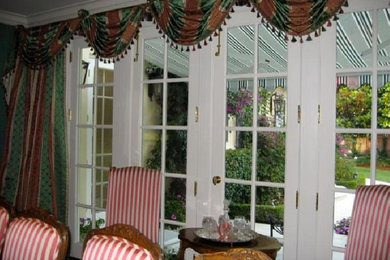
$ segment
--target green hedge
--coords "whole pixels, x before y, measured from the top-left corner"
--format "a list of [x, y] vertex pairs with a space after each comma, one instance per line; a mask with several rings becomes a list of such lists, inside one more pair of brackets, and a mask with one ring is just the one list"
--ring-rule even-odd
[[355, 189], [360, 185], [365, 185], [365, 178], [359, 176], [358, 178], [351, 180], [342, 180], [336, 181], [336, 185], [343, 186], [349, 189]]
[[[284, 205], [279, 205], [275, 206], [269, 205], [256, 205], [255, 208], [255, 222], [258, 223], [268, 223], [268, 221], [265, 214], [267, 212], [271, 215], [272, 215], [280, 219], [284, 219]], [[234, 203], [229, 206], [229, 214], [231, 218], [234, 218], [234, 216], [243, 216], [247, 219], [250, 219], [250, 204], [242, 204]]]

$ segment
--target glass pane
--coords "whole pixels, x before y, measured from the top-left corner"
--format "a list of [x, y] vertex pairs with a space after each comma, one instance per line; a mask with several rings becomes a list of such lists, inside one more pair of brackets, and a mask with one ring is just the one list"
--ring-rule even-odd
[[381, 184], [390, 185], [390, 135], [388, 134], [377, 135], [377, 148], [376, 169], [376, 180], [375, 184]]
[[95, 228], [104, 228], [106, 225], [106, 212], [104, 211], [97, 211], [96, 214], [96, 219]]
[[336, 68], [356, 68], [369, 67], [373, 65], [372, 34], [372, 18], [370, 12], [366, 11], [362, 12], [347, 13], [340, 16], [337, 22], [337, 35], [336, 39], [337, 49], [337, 57]]
[[96, 153], [99, 154], [103, 153], [103, 148], [102, 150], [103, 146], [102, 144], [103, 138], [102, 140], [103, 136], [103, 130], [105, 129], [100, 128], [96, 128]]
[[112, 165], [112, 156], [110, 155], [104, 155], [103, 158], [103, 167], [107, 167], [110, 168]]
[[104, 89], [104, 95], [107, 97], [113, 97], [113, 86], [105, 86]]
[[90, 48], [85, 48], [81, 50], [81, 54], [80, 75], [80, 84], [82, 85], [89, 84], [93, 84], [94, 82], [94, 71], [95, 61], [96, 59], [91, 50], [90, 52]]
[[168, 46], [168, 78], [184, 78], [188, 77], [189, 73], [189, 52], [187, 52], [181, 51], [172, 46]]
[[246, 185], [233, 183], [225, 183], [225, 199], [230, 202], [229, 209], [229, 215], [232, 220], [236, 217], [243, 217], [247, 220], [250, 220], [250, 203], [251, 189], [250, 185]]
[[365, 185], [370, 180], [370, 144], [371, 140], [369, 134], [336, 134], [336, 156], [335, 183], [336, 187], [342, 187], [350, 189], [356, 189], [358, 185]]
[[106, 63], [99, 61], [98, 76], [98, 83], [111, 83], [113, 82], [114, 70], [114, 64], [110, 63]]
[[154, 39], [145, 40], [144, 45], [144, 80], [151, 79], [162, 79], [164, 72], [164, 40], [161, 38], [156, 38]]
[[95, 187], [95, 206], [99, 208], [106, 208], [107, 198], [107, 183], [103, 183], [99, 182], [101, 183], [97, 183]]
[[284, 228], [284, 188], [258, 187], [256, 189], [256, 203], [255, 218], [256, 222], [255, 229], [256, 232], [267, 236], [275, 237], [279, 238], [283, 238]]
[[234, 79], [227, 81], [227, 91], [226, 98], [227, 96], [226, 105], [226, 122], [228, 126], [253, 126], [253, 80], [249, 79]]
[[249, 180], [251, 179], [252, 159], [252, 132], [246, 131], [237, 131], [233, 130], [226, 133], [227, 138], [226, 143], [225, 166], [225, 172], [227, 178], [232, 178], [236, 179]]
[[386, 129], [390, 128], [390, 72], [380, 72], [382, 73], [378, 73], [378, 86], [377, 95], [378, 93], [377, 102], [377, 120], [378, 124], [377, 127], [379, 128]]
[[162, 125], [162, 116], [163, 94], [163, 83], [150, 83], [144, 85], [143, 92], [143, 107], [142, 111], [143, 115], [143, 125]]
[[180, 226], [168, 224], [165, 224], [164, 227], [164, 251], [165, 259], [178, 259], [178, 253], [180, 246], [180, 241], [178, 238], [179, 230], [184, 227]]
[[81, 88], [79, 89], [78, 114], [78, 120], [79, 124], [93, 124], [93, 120], [94, 120], [93, 116], [94, 96], [94, 92], [92, 87], [88, 88]]
[[188, 83], [184, 82], [178, 83], [168, 83], [167, 115], [167, 125], [187, 125], [188, 103]]
[[344, 260], [344, 253], [338, 252], [333, 252], [332, 255], [332, 260]]
[[284, 33], [273, 32], [271, 28], [262, 24], [258, 24], [258, 73], [264, 73], [287, 72], [287, 62], [288, 58], [287, 51], [287, 43], [284, 39]]
[[185, 217], [186, 209], [186, 179], [175, 178], [171, 178], [167, 177], [165, 180], [165, 219], [174, 221], [185, 222], [186, 216]]
[[166, 153], [166, 172], [175, 173], [179, 173], [186, 174], [187, 150], [187, 131], [181, 130], [167, 130]]
[[81, 164], [86, 164], [90, 165], [92, 164], [93, 144], [93, 129], [91, 128], [79, 128], [78, 131], [78, 159], [78, 163]]
[[351, 217], [353, 204], [355, 198], [355, 194], [337, 192], [335, 193], [334, 216], [333, 239], [333, 246], [345, 248], [347, 241], [347, 237], [350, 224]]
[[143, 131], [142, 142], [142, 159], [143, 163], [142, 165], [152, 169], [161, 169], [161, 134], [162, 134], [161, 130], [145, 130]]
[[96, 100], [97, 100], [96, 123], [98, 125], [102, 125], [103, 123], [104, 107], [104, 98], [101, 97], [97, 97]]
[[258, 126], [263, 127], [285, 127], [287, 120], [286, 114], [287, 116], [287, 91], [286, 78], [260, 78], [258, 81], [258, 96], [257, 100], [258, 104], [258, 113], [257, 118], [258, 122]]
[[337, 77], [337, 84], [336, 93], [337, 97], [336, 104], [336, 124], [338, 128], [371, 128], [371, 112], [372, 100], [371, 75], [346, 75]]
[[92, 203], [92, 171], [91, 169], [83, 168], [78, 168], [77, 175], [77, 202], [81, 204], [87, 205], [91, 205]]
[[378, 10], [378, 34], [377, 38], [378, 44], [378, 51], [377, 55], [378, 63], [379, 66], [390, 66], [390, 34], [388, 33], [390, 30], [390, 9], [385, 9], [381, 10]]
[[112, 125], [113, 119], [113, 99], [111, 98], [105, 98], [104, 101], [104, 120], [103, 124], [108, 125]]
[[92, 217], [91, 210], [89, 209], [84, 208], [80, 207], [77, 207], [79, 222], [79, 239], [78, 241], [82, 242], [87, 234], [92, 228]]
[[284, 183], [285, 169], [285, 133], [277, 132], [258, 132], [257, 149], [256, 181], [266, 181], [271, 182]]
[[254, 73], [254, 26], [244, 26], [234, 27], [228, 28], [227, 37], [227, 74], [233, 74]]
[[103, 147], [103, 153], [107, 154], [108, 153], [112, 153], [112, 129], [103, 129], [104, 136]]

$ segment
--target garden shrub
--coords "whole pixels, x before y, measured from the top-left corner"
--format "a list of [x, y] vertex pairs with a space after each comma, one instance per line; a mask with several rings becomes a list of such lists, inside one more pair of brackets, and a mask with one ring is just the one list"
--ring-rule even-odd
[[[258, 223], [268, 223], [268, 221], [266, 217], [266, 213], [267, 213], [276, 217], [280, 219], [283, 219], [284, 215], [284, 205], [278, 205], [274, 206], [270, 205], [256, 205], [255, 208], [255, 222]], [[247, 219], [249, 220], [250, 218], [249, 211], [250, 213], [250, 204], [245, 204], [247, 203], [242, 204], [238, 203], [232, 203], [229, 207], [229, 214], [232, 218], [235, 216], [243, 216]]]

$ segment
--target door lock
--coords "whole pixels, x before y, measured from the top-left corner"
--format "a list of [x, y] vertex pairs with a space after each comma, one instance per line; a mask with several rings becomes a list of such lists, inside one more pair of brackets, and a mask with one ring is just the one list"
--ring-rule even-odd
[[221, 182], [221, 177], [219, 176], [214, 176], [212, 179], [213, 184], [216, 185]]

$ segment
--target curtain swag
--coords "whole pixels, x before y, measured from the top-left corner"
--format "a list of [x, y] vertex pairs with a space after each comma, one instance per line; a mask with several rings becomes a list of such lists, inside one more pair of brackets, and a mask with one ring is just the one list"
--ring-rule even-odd
[[193, 50], [207, 44], [207, 40], [212, 41], [212, 35], [218, 36], [218, 32], [222, 30], [222, 25], [226, 25], [226, 19], [230, 19], [230, 13], [234, 13], [233, 4], [241, 5], [246, 4], [252, 7], [252, 12], [257, 12], [257, 17], [261, 18], [261, 22], [284, 35], [287, 42], [290, 34], [292, 42], [296, 42], [298, 37], [303, 43], [303, 36], [307, 36], [306, 40], [310, 42], [312, 32], [315, 37], [319, 36], [321, 32], [326, 30], [324, 25], [330, 26], [332, 17], [337, 20], [337, 14], [343, 12], [341, 6], [348, 6], [347, 0], [207, 0], [149, 0], [146, 4], [90, 15], [86, 10], [79, 10], [78, 18], [36, 27], [21, 30], [19, 53], [25, 65], [34, 69], [47, 65], [50, 61], [54, 60], [57, 53], [63, 50], [72, 38], [73, 34], [78, 33], [86, 36], [87, 41], [97, 57], [106, 62], [111, 62], [119, 61], [127, 51], [138, 33], [145, 15], [150, 12], [158, 30], [169, 43], [177, 48], [181, 44], [181, 50], [189, 50], [191, 45]]

